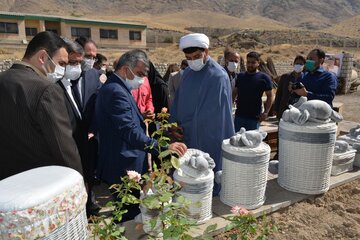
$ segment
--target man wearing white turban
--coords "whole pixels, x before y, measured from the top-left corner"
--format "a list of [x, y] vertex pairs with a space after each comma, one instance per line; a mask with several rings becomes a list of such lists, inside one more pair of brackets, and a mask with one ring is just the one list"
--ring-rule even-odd
[[[184, 35], [180, 40], [180, 48], [184, 53], [189, 65], [184, 71], [181, 77], [181, 84], [176, 92], [174, 101], [170, 111], [172, 120], [178, 122], [179, 126], [183, 129], [185, 144], [190, 148], [195, 148], [203, 151], [209, 153], [216, 163], [215, 172], [221, 170], [222, 166], [221, 149], [222, 141], [234, 135], [234, 129], [232, 117], [232, 106], [230, 81], [227, 73], [220, 65], [209, 56], [209, 39], [206, 35], [198, 33]], [[214, 189], [214, 195], [218, 195], [220, 188], [216, 183]]]

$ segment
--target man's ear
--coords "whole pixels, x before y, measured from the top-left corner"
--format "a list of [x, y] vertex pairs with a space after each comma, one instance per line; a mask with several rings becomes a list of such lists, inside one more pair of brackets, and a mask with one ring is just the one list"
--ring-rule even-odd
[[45, 50], [41, 49], [43, 50], [40, 50], [36, 53], [37, 57], [36, 57], [39, 63], [44, 64], [48, 57], [48, 56]]
[[208, 56], [209, 52], [209, 50], [210, 49], [206, 48], [205, 51], [206, 56]]

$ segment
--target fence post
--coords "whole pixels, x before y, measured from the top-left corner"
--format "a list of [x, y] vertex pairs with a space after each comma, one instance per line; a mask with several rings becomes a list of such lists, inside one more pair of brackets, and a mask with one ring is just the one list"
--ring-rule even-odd
[[158, 36], [156, 32], [155, 37], [155, 48], [158, 48]]

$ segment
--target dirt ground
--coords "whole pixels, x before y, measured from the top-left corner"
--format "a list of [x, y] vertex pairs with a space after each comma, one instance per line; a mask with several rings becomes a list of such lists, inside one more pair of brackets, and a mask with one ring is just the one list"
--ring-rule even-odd
[[[360, 179], [333, 189], [328, 192], [313, 199], [298, 203], [280, 212], [276, 212], [270, 215], [269, 220], [274, 221], [275, 225], [279, 228], [279, 232], [271, 236], [270, 239], [286, 240], [293, 239], [325, 240], [326, 239], [360, 239]], [[350, 94], [336, 96], [335, 100], [344, 103], [343, 116], [345, 120], [360, 122], [360, 91]]]
[[[267, 217], [267, 220], [274, 223], [279, 230], [271, 235], [268, 239], [285, 240], [318, 240], [341, 239], [360, 239], [360, 179], [354, 181], [333, 189], [324, 194], [302, 202], [297, 203], [281, 211], [273, 213]], [[335, 100], [344, 103], [343, 115], [345, 120], [360, 122], [360, 90], [354, 93], [343, 95], [337, 95]], [[222, 240], [228, 240], [228, 233], [215, 236], [215, 239]]]

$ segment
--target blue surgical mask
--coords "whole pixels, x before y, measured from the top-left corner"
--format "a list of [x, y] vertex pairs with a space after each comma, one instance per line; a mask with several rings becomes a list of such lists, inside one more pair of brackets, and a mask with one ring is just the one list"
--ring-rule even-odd
[[315, 61], [313, 60], [306, 60], [305, 65], [305, 69], [310, 72], [314, 71], [315, 69]]

